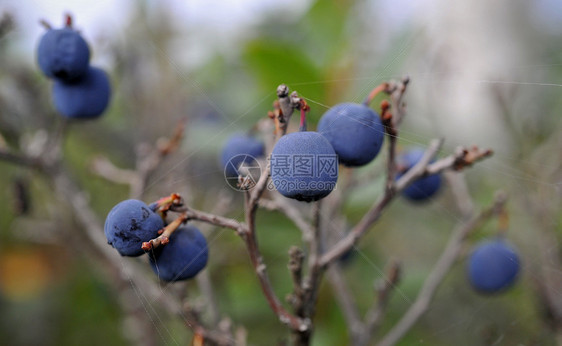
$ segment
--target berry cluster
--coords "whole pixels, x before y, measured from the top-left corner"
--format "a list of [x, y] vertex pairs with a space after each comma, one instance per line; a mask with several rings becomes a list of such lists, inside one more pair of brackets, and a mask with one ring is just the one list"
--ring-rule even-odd
[[111, 91], [110, 83], [107, 74], [101, 69], [90, 65], [90, 50], [87, 43], [78, 31], [73, 30], [71, 16], [66, 16], [66, 26], [60, 29], [55, 29], [48, 27], [47, 32], [41, 37], [37, 50], [37, 62], [42, 72], [49, 78], [54, 79], [53, 90], [53, 102], [57, 111], [66, 118], [79, 119], [97, 118], [104, 112], [109, 103]]
[[166, 214], [171, 204], [175, 202], [177, 197], [165, 198], [148, 206], [142, 201], [131, 199], [123, 201], [114, 206], [107, 216], [104, 227], [104, 232], [108, 242], [112, 246], [123, 256], [136, 257], [148, 252], [151, 266], [153, 270], [161, 280], [171, 282], [188, 279], [193, 277], [206, 266], [208, 258], [208, 249], [206, 239], [198, 229], [191, 225], [181, 225], [185, 221], [181, 217], [170, 223], [166, 224]]
[[[306, 112], [310, 109], [302, 98], [296, 108], [301, 110], [300, 131], [283, 135], [274, 146], [270, 158], [270, 168], [271, 180], [276, 190], [285, 197], [307, 202], [317, 201], [329, 195], [334, 188], [338, 178], [337, 165], [341, 164], [347, 167], [355, 168], [367, 165], [378, 156], [384, 141], [384, 134], [389, 131], [384, 116], [388, 106], [383, 106], [381, 115], [367, 106], [378, 92], [382, 91], [387, 86], [383, 84], [373, 90], [362, 104], [350, 103], [338, 104], [328, 110], [321, 118], [318, 124], [318, 132], [306, 130]], [[493, 293], [502, 291], [514, 283], [520, 269], [517, 252], [502, 239], [485, 242], [476, 247], [468, 262], [468, 278], [474, 288], [480, 293]], [[234, 135], [225, 143], [220, 158], [221, 163], [225, 169], [225, 176], [230, 177], [242, 176], [244, 172], [240, 167], [252, 163], [254, 158], [264, 156], [264, 143], [250, 135]], [[422, 176], [414, 181], [402, 191], [402, 195], [410, 201], [421, 203], [431, 200], [441, 189], [443, 183], [440, 173]], [[426, 152], [421, 148], [410, 148], [402, 152], [396, 159], [396, 181], [420, 162]], [[336, 170], [332, 171], [327, 169], [330, 157], [335, 158]], [[304, 169], [312, 166], [312, 170]]]

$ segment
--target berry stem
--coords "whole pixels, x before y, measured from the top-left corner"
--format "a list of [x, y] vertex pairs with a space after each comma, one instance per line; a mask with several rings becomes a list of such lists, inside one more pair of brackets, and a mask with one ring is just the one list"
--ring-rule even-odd
[[302, 107], [300, 111], [301, 113], [300, 123], [299, 130], [301, 132], [303, 132], [307, 130], [306, 117], [306, 112]]
[[364, 100], [362, 105], [369, 106], [372, 101], [378, 94], [387, 90], [388, 90], [388, 86], [389, 86], [387, 82], [383, 82], [372, 90]]
[[173, 193], [169, 196], [168, 196], [161, 198], [155, 202], [157, 205], [157, 211], [163, 212], [167, 212], [173, 206], [182, 206], [183, 204], [183, 199], [180, 194], [176, 193]]
[[181, 224], [186, 222], [188, 219], [187, 213], [182, 213], [173, 221], [169, 224], [163, 229], [159, 231], [160, 235], [157, 237], [148, 241], [149, 242], [143, 242], [141, 247], [144, 251], [148, 251], [162, 245], [166, 245], [169, 241], [169, 238], [176, 229], [178, 229]]
[[300, 99], [300, 104], [299, 106], [301, 115], [300, 122], [299, 131], [302, 132], [307, 131], [306, 114], [310, 109], [310, 108], [304, 99]]
[[66, 14], [65, 15], [65, 20], [64, 18], [65, 24], [65, 26], [72, 29], [73, 23], [72, 15], [68, 13]]
[[502, 205], [502, 208], [499, 213], [498, 216], [498, 234], [499, 236], [503, 236], [506, 234], [509, 227], [509, 217], [508, 213]]

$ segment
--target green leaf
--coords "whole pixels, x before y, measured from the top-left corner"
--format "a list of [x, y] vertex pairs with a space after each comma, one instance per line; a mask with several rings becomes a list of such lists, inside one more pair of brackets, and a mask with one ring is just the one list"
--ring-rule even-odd
[[278, 85], [283, 83], [287, 84], [292, 91], [296, 90], [301, 96], [316, 102], [324, 102], [325, 94], [324, 90], [314, 83], [311, 83], [322, 79], [322, 75], [318, 68], [302, 51], [299, 47], [293, 44], [278, 41], [276, 42], [263, 39], [253, 41], [246, 46], [243, 58], [247, 64], [247, 68], [251, 71], [263, 90], [270, 90], [274, 93]]

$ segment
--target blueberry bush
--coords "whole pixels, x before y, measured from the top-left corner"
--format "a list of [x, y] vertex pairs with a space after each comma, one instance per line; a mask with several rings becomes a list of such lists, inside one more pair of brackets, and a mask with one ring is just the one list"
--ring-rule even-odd
[[[348, 45], [350, 26], [362, 4], [317, 1], [284, 36], [276, 29], [287, 26], [274, 14], [263, 22], [260, 34], [244, 41], [240, 56], [225, 58], [219, 53], [194, 69], [176, 64], [174, 48], [183, 34], [174, 31], [170, 15], [138, 4], [125, 38], [90, 38], [68, 14], [61, 29], [42, 20], [43, 34], [38, 38], [33, 66], [22, 65], [4, 48], [17, 25], [8, 13], [0, 19], [0, 61], [9, 68], [0, 74], [0, 183], [9, 208], [1, 212], [0, 301], [8, 303], [0, 329], [14, 345], [34, 344], [237, 345], [408, 345], [422, 343], [435, 345], [495, 343], [554, 344], [562, 334], [562, 313], [557, 306], [561, 279], [549, 271], [559, 267], [556, 224], [560, 196], [548, 184], [559, 176], [557, 125], [536, 122], [533, 135], [524, 126], [526, 119], [510, 107], [512, 89], [491, 88], [487, 95], [497, 105], [498, 121], [513, 137], [513, 145], [528, 137], [517, 153], [529, 171], [505, 169], [517, 183], [503, 184], [493, 143], [482, 136], [466, 137], [447, 129], [442, 118], [431, 118], [442, 104], [420, 102], [426, 93], [448, 94], [446, 88], [428, 87], [421, 72], [403, 77], [408, 62], [398, 61], [396, 52], [380, 56], [391, 76], [357, 77], [373, 68]], [[34, 334], [17, 327], [17, 312], [43, 320]], [[531, 225], [539, 230], [537, 256], [528, 242]], [[97, 68], [99, 54], [112, 62]], [[548, 166], [533, 157], [555, 157]], [[500, 160], [507, 157], [499, 144]], [[539, 167], [542, 178], [529, 167]], [[525, 193], [517, 189], [527, 182]]]

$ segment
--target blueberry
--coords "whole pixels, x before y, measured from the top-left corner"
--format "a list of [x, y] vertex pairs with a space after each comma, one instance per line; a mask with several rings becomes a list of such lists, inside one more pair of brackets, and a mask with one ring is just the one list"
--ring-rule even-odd
[[[413, 201], [423, 201], [428, 199], [435, 195], [439, 190], [443, 180], [439, 174], [431, 175], [416, 180], [403, 190], [402, 194], [409, 199]], [[424, 154], [424, 150], [420, 148], [415, 148], [409, 150], [398, 157], [397, 162], [399, 169], [401, 166], [401, 172], [397, 174], [396, 179], [398, 179], [418, 162], [420, 161]]]
[[53, 100], [56, 110], [62, 115], [68, 118], [95, 118], [99, 116], [104, 112], [108, 105], [110, 97], [110, 84], [106, 73], [101, 69], [94, 67], [90, 67], [84, 76], [71, 82], [55, 81], [53, 88]]
[[208, 248], [206, 240], [202, 233], [194, 226], [188, 225], [179, 228], [171, 234], [168, 244], [157, 248], [149, 254], [150, 263], [153, 270], [161, 280], [171, 282], [188, 279], [192, 278], [206, 266], [208, 259]]
[[161, 217], [150, 209], [144, 202], [138, 200], [130, 199], [119, 203], [111, 210], [107, 216], [104, 227], [104, 231], [109, 244], [113, 246], [122, 256], [141, 256], [144, 252], [141, 247], [143, 243], [158, 236], [158, 231], [164, 227], [164, 223]]
[[64, 28], [60, 29], [50, 29], [40, 39], [37, 51], [37, 59], [39, 67], [46, 76], [51, 78], [55, 78], [66, 81], [70, 81], [81, 77], [87, 72], [90, 56], [90, 51], [87, 43], [78, 32], [70, 28]]
[[330, 109], [323, 115], [318, 124], [318, 131], [330, 142], [339, 158], [339, 162], [350, 167], [354, 167], [366, 165], [374, 159], [380, 151], [384, 138], [384, 128], [378, 114], [367, 106], [361, 104], [349, 103], [343, 103], [335, 106]]
[[515, 281], [520, 270], [520, 262], [516, 250], [512, 247], [503, 239], [497, 237], [497, 239], [485, 241], [479, 244], [472, 253], [469, 258], [467, 268], [469, 281], [476, 290], [482, 293], [494, 293], [502, 291], [512, 285]]
[[228, 139], [224, 145], [221, 153], [220, 160], [221, 166], [224, 167], [226, 177], [238, 177], [239, 175], [238, 169], [242, 164], [249, 165], [255, 164], [254, 159], [263, 157], [265, 152], [264, 143], [258, 139], [244, 134], [235, 134], [228, 138]]
[[337, 162], [337, 156], [330, 143], [324, 136], [317, 132], [305, 131], [287, 134], [279, 139], [272, 152], [270, 164], [272, 182], [277, 190], [286, 197], [308, 202], [315, 201], [325, 197], [334, 189], [338, 177]]

